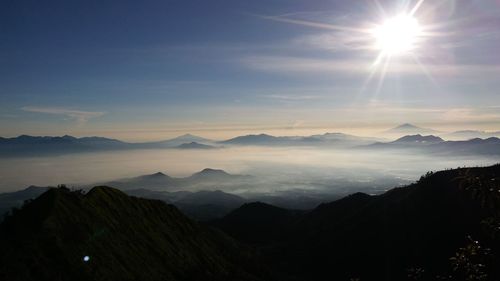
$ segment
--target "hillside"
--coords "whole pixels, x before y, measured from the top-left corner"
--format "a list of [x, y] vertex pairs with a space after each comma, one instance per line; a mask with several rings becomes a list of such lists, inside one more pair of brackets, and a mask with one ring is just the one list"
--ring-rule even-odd
[[[118, 190], [106, 187], [95, 187], [86, 194], [71, 192], [65, 188], [51, 189], [6, 219], [0, 226], [0, 280], [258, 280], [252, 272], [258, 272], [250, 258], [253, 253], [219, 232], [200, 225], [187, 218], [174, 207], [160, 201], [141, 199], [128, 196]], [[88, 255], [88, 261], [83, 260]]]
[[278, 241], [282, 238], [287, 235], [286, 230], [295, 220], [301, 212], [284, 209], [264, 203], [258, 202], [253, 203], [248, 203], [233, 211], [223, 218], [211, 223], [225, 232], [234, 237], [236, 237], [240, 240], [251, 244], [274, 241]]
[[[426, 174], [417, 182], [408, 186], [395, 188], [383, 194], [374, 196], [356, 193], [336, 201], [325, 203], [310, 211], [293, 211], [258, 202], [245, 204], [210, 224], [231, 236], [192, 221], [179, 212], [176, 208], [161, 201], [130, 197], [113, 188], [97, 187], [85, 194], [70, 191], [64, 188], [50, 189], [5, 220], [0, 226], [0, 280], [269, 280], [292, 281], [354, 280], [477, 280], [500, 281], [500, 165], [481, 168], [463, 168]], [[234, 206], [243, 202], [237, 197], [216, 192], [171, 193], [171, 198], [188, 205], [202, 198], [221, 205], [220, 200], [234, 202]], [[208, 170], [210, 174], [222, 171]], [[153, 174], [159, 178], [166, 175]]]
[[[406, 187], [396, 188], [382, 195], [374, 196], [358, 193], [330, 203], [323, 204], [311, 211], [290, 220], [288, 216], [277, 217], [275, 208], [260, 208], [253, 212], [244, 205], [215, 224], [241, 241], [248, 241], [248, 236], [257, 231], [265, 262], [273, 265], [276, 272], [281, 272], [298, 280], [348, 280], [355, 277], [361, 280], [408, 280], [409, 270], [417, 268], [424, 269], [425, 273], [420, 280], [436, 280], [437, 275], [447, 274], [454, 278], [443, 280], [464, 280], [462, 269], [453, 270], [449, 259], [464, 247], [471, 247], [469, 237], [478, 244], [491, 249], [492, 255], [478, 263], [486, 267], [489, 278], [469, 280], [500, 280], [498, 271], [500, 244], [500, 165], [484, 168], [467, 168], [444, 171], [426, 175], [416, 183]], [[261, 218], [279, 218], [270, 225], [269, 221]], [[267, 229], [267, 236], [263, 236], [262, 229]], [[278, 243], [274, 237], [280, 237]]]

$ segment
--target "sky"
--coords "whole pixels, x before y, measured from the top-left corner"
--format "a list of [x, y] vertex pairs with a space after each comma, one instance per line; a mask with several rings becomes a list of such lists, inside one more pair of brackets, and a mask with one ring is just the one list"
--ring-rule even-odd
[[[500, 0], [435, 0], [431, 1], [379, 0], [346, 1], [336, 0], [198, 0], [113, 0], [57, 1], [1, 0], [0, 8], [0, 136], [10, 137], [22, 134], [43, 135], [107, 136], [128, 140], [154, 140], [189, 133], [215, 138], [221, 138], [247, 133], [267, 133], [294, 135], [332, 131], [367, 134], [408, 122], [427, 127], [447, 130], [474, 129], [500, 131]], [[422, 32], [411, 51], [391, 56], [382, 55], [372, 31], [391, 18], [413, 10]]]

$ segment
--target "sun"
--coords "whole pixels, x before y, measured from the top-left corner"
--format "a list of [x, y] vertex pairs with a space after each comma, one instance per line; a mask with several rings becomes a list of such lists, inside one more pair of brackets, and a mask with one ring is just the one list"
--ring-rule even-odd
[[417, 19], [410, 15], [405, 14], [401, 14], [395, 17], [387, 19], [384, 23], [375, 27], [371, 32], [375, 40], [375, 47], [386, 56], [391, 56], [404, 54], [412, 51], [417, 47], [422, 35], [422, 29]]

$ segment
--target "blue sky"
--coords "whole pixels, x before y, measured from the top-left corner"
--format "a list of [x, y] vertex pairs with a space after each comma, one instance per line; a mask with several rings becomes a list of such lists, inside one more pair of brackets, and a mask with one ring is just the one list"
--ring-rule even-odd
[[379, 51], [373, 49], [373, 37], [355, 30], [369, 28], [417, 3], [413, 1], [268, 0], [264, 1], [223, 0], [141, 1], [45, 1], [5, 0], [0, 2], [0, 131], [3, 136], [26, 134], [49, 135], [100, 135], [132, 140], [156, 139], [190, 132], [214, 137], [256, 132], [291, 134], [327, 131], [345, 131], [362, 134], [406, 122], [451, 130], [470, 128], [500, 131], [500, 51], [500, 0], [452, 0], [424, 1], [415, 15], [421, 25], [429, 30], [429, 36], [409, 55], [391, 59], [383, 80], [381, 67], [372, 68]]

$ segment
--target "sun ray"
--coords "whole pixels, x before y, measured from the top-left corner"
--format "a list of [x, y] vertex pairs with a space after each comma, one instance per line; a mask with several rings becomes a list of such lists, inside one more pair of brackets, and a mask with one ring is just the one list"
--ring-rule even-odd
[[383, 59], [385, 55], [386, 54], [382, 51], [381, 50], [372, 65], [372, 67], [376, 68], [380, 63]]
[[409, 13], [410, 16], [414, 16], [415, 14], [421, 6], [425, 0], [419, 0], [414, 7]]
[[391, 55], [390, 54], [386, 56], [385, 55], [385, 59], [384, 64], [381, 70], [375, 93], [375, 98], [377, 98], [382, 88], [387, 72], [388, 67], [391, 59]]
[[383, 7], [378, 0], [375, 0], [373, 1], [377, 9], [380, 14], [380, 15], [382, 18], [386, 18], [387, 16], [386, 12]]
[[416, 54], [412, 54], [412, 57], [414, 61], [425, 75], [433, 85], [437, 87], [438, 85], [437, 81], [434, 78], [428, 70], [423, 63], [420, 62], [420, 60]]
[[362, 42], [362, 46], [351, 47], [351, 51], [376, 51], [377, 53], [370, 67], [368, 76], [363, 82], [360, 92], [365, 92], [370, 85], [374, 85], [377, 95], [383, 87], [384, 81], [390, 73], [394, 72], [390, 65], [404, 57], [414, 57], [410, 62], [420, 69], [425, 76], [434, 84], [437, 84], [429, 71], [416, 55], [421, 47], [428, 42], [429, 38], [454, 36], [448, 32], [442, 32], [449, 29], [450, 21], [442, 22], [419, 22], [433, 17], [429, 14], [438, 4], [429, 7], [427, 0], [406, 0], [398, 7], [399, 12], [390, 15], [379, 0], [372, 0], [372, 8], [381, 19], [381, 23], [366, 23], [358, 26], [340, 25], [292, 18], [288, 16], [258, 16], [268, 20], [339, 32], [339, 36], [351, 36], [357, 38], [357, 42]]

